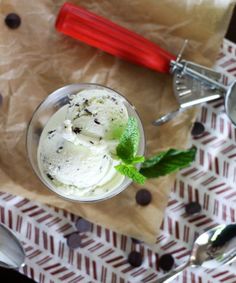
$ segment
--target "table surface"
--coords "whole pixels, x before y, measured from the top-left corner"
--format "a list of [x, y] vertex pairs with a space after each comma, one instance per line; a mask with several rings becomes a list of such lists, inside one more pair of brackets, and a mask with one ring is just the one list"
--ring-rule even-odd
[[[33, 283], [34, 281], [26, 277], [15, 271], [11, 271], [1, 268], [0, 267], [0, 272], [1, 278], [4, 278], [6, 283], [8, 279], [10, 281], [8, 282], [26, 283]], [[236, 42], [236, 34], [235, 30], [236, 24], [236, 10], [235, 8], [234, 12], [226, 37], [227, 38], [233, 42]]]

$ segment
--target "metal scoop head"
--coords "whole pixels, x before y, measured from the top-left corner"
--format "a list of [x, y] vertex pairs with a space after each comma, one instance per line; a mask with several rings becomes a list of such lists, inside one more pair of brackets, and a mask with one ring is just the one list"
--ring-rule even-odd
[[199, 236], [195, 242], [190, 259], [190, 265], [202, 266], [205, 268], [215, 268], [223, 264], [228, 264], [235, 260], [236, 256], [236, 224], [232, 224], [228, 225], [223, 224], [216, 227], [206, 232]]
[[25, 253], [23, 247], [20, 242], [14, 234], [7, 228], [2, 224], [0, 224], [0, 266], [6, 268], [14, 269], [18, 269], [24, 265], [25, 257]]
[[197, 64], [183, 60], [179, 62], [172, 62], [173, 66], [173, 87], [175, 96], [177, 101], [179, 105], [179, 108], [160, 117], [152, 123], [156, 126], [158, 126], [171, 120], [178, 114], [188, 108], [197, 105], [201, 103], [207, 102], [221, 98], [221, 97], [225, 99], [225, 110], [227, 115], [235, 127], [236, 125], [236, 80], [231, 85], [227, 86], [220, 84], [221, 74], [213, 70]]
[[223, 224], [216, 227], [207, 231], [199, 236], [195, 241], [192, 250], [190, 258], [187, 262], [179, 266], [175, 269], [171, 271], [167, 274], [156, 280], [151, 283], [173, 282], [172, 280], [181, 272], [188, 267], [201, 266], [205, 268], [214, 269], [224, 264], [229, 264], [236, 259], [236, 223], [227, 225]]

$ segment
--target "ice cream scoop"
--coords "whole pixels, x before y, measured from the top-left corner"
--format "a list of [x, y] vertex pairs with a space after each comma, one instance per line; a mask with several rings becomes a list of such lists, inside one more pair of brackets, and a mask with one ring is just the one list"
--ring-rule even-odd
[[0, 225], [0, 267], [8, 268], [13, 269], [18, 269], [24, 265], [25, 257], [26, 257], [25, 252], [22, 245], [19, 240], [13, 233], [12, 231], [8, 229], [5, 225], [1, 224]]
[[202, 266], [203, 268], [212, 269], [218, 268], [223, 265], [232, 263], [236, 258], [236, 250], [235, 246], [236, 242], [236, 224], [233, 223], [228, 225], [222, 224], [215, 227], [209, 230], [202, 234], [195, 240], [190, 256], [189, 260], [168, 273], [159, 279], [151, 282], [154, 283], [174, 282], [173, 279], [177, 277], [183, 270], [189, 267], [193, 267]]
[[217, 99], [221, 97], [225, 97], [225, 103], [226, 113], [236, 127], [236, 80], [227, 87], [220, 82], [221, 74], [204, 66], [188, 61], [181, 59], [186, 43], [186, 41], [178, 56], [174, 55], [163, 49], [156, 44], [141, 36], [102, 17], [71, 3], [65, 3], [60, 10], [56, 23], [56, 29], [60, 32], [121, 58], [159, 72], [173, 74], [173, 88], [176, 99], [179, 105], [177, 109], [164, 115], [153, 121], [154, 125], [158, 126], [172, 119], [179, 113], [187, 108], [197, 104]]
[[42, 133], [38, 149], [38, 158], [41, 171], [54, 185], [60, 191], [65, 194], [70, 194], [89, 197], [114, 189], [124, 181], [124, 177], [113, 168], [120, 162], [115, 157], [115, 149], [121, 135], [128, 121], [128, 113], [126, 108], [122, 101], [108, 91], [102, 90], [84, 90], [69, 97], [69, 103], [57, 111], [49, 120]]

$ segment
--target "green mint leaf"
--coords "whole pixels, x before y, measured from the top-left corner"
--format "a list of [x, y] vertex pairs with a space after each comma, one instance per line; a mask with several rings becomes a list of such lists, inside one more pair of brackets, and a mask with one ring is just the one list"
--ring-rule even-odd
[[128, 164], [131, 163], [137, 152], [139, 143], [139, 138], [140, 136], [139, 131], [138, 124], [137, 120], [133, 117], [129, 117], [127, 125], [122, 135], [121, 136], [119, 143], [116, 149], [117, 155], [123, 162]]
[[157, 177], [166, 175], [176, 171], [185, 167], [189, 166], [191, 162], [195, 159], [196, 153], [196, 148], [194, 147], [188, 150], [181, 150], [171, 149], [165, 152], [162, 152], [155, 156], [145, 160], [145, 161], [142, 165], [140, 172], [143, 175], [148, 178], [155, 178]]
[[155, 165], [165, 156], [167, 152], [165, 151], [166, 152], [161, 152], [157, 155], [146, 159], [144, 163], [142, 164], [142, 168], [149, 168]]
[[134, 181], [135, 182], [139, 184], [144, 184], [146, 177], [141, 174], [140, 173], [136, 167], [132, 165], [120, 164], [116, 166], [115, 167], [115, 168], [119, 173], [128, 177]]
[[135, 156], [132, 160], [132, 164], [141, 163], [145, 161], [145, 157], [143, 156]]

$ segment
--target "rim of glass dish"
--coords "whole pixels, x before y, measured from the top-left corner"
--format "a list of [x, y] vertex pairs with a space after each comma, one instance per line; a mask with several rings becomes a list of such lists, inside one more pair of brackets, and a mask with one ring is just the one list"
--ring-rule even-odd
[[97, 86], [103, 88], [108, 89], [116, 93], [129, 103], [134, 110], [139, 119], [141, 123], [142, 132], [143, 138], [143, 155], [145, 155], [146, 149], [146, 142], [145, 133], [142, 121], [140, 116], [134, 105], [123, 95], [119, 92], [115, 90], [110, 87], [105, 86], [101, 84], [93, 83], [76, 83], [72, 84], [66, 85], [55, 90], [40, 102], [33, 112], [31, 118], [28, 123], [26, 131], [26, 144], [25, 142], [26, 147], [27, 157], [29, 161], [34, 173], [43, 185], [49, 190], [53, 193], [61, 198], [71, 202], [82, 203], [95, 203], [107, 200], [119, 194], [128, 188], [133, 182], [132, 180], [129, 181], [125, 187], [120, 190], [114, 190], [114, 192], [103, 198], [99, 199], [84, 200], [74, 199], [64, 196], [58, 193], [47, 185], [48, 184], [44, 181], [43, 177], [36, 172], [29, 156], [28, 145], [28, 141], [29, 129], [35, 114], [44, 102], [46, 101], [56, 93], [70, 87], [75, 86], [81, 87], [92, 86], [96, 87]]

